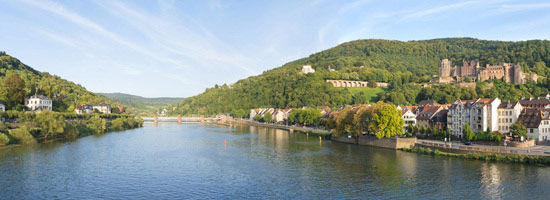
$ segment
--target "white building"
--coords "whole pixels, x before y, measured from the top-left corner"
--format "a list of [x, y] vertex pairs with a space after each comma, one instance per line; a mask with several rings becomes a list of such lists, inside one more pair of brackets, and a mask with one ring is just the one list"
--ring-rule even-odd
[[304, 65], [302, 69], [302, 73], [306, 74], [310, 73], [314, 73], [315, 71], [312, 67], [311, 65]]
[[52, 100], [49, 98], [45, 96], [41, 95], [35, 95], [28, 97], [26, 101], [26, 107], [30, 109], [30, 110], [34, 112], [38, 112], [43, 110], [47, 110], [51, 111], [52, 109]]
[[499, 133], [509, 133], [509, 129], [512, 124], [517, 122], [518, 118], [521, 113], [523, 109], [523, 108], [519, 102], [502, 102], [498, 107], [498, 127]]
[[78, 106], [75, 110], [75, 112], [78, 114], [86, 114], [93, 113], [93, 107], [91, 105], [87, 104], [85, 104]]
[[78, 114], [93, 113], [94, 110], [96, 110], [102, 113], [108, 114], [111, 113], [111, 105], [103, 103], [99, 104], [85, 104], [78, 106], [75, 110], [76, 113]]
[[550, 140], [550, 109], [532, 108], [527, 108], [523, 110], [518, 118], [518, 122], [522, 123], [527, 129], [527, 134], [529, 138], [534, 138], [537, 142]]
[[407, 109], [403, 109], [402, 112], [402, 119], [404, 120], [403, 133], [406, 133], [406, 129], [407, 130], [409, 126], [410, 127], [416, 126], [416, 116], [412, 111]]
[[107, 114], [107, 113], [111, 113], [111, 105], [103, 103], [99, 104], [91, 104], [91, 105], [95, 111], [97, 109], [99, 112]]
[[488, 130], [491, 131], [498, 131], [498, 107], [501, 102], [497, 97], [492, 99], [488, 99], [466, 100], [465, 101], [459, 100], [454, 103], [449, 107], [449, 111], [447, 115], [447, 126], [453, 135], [460, 137], [463, 137], [463, 130], [466, 123], [468, 123], [474, 132], [480, 132]]
[[251, 109], [251, 111], [249, 117], [250, 120], [254, 120], [254, 118], [258, 116], [263, 118], [266, 115], [264, 114], [270, 113], [272, 116], [272, 120], [276, 123], [286, 121], [292, 110], [293, 109], [283, 109], [265, 108], [261, 108], [257, 109]]

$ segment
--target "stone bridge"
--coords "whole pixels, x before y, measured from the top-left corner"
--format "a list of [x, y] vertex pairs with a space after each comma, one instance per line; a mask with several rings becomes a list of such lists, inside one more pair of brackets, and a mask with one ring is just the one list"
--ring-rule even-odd
[[184, 117], [180, 116], [174, 117], [161, 117], [155, 116], [153, 117], [147, 117], [141, 118], [145, 121], [152, 121], [156, 123], [161, 122], [169, 122], [188, 123], [200, 123], [218, 121], [222, 120], [222, 117], [217, 117], [207, 118], [203, 116], [197, 117]]

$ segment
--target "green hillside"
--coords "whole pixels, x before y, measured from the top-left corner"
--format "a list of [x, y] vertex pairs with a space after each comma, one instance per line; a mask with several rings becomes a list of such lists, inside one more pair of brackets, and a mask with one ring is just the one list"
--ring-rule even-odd
[[152, 98], [147, 98], [139, 96], [121, 93], [97, 93], [100, 95], [113, 100], [121, 103], [125, 107], [127, 107], [132, 110], [132, 113], [139, 113], [148, 114], [153, 113], [158, 110], [171, 104], [173, 104], [183, 100], [183, 98], [164, 97]]
[[[483, 87], [483, 83], [479, 83], [477, 88], [458, 88], [448, 85], [434, 86], [430, 88], [423, 88], [421, 84], [428, 83], [432, 76], [438, 74], [441, 59], [448, 58], [457, 64], [465, 60], [478, 60], [481, 66], [502, 62], [521, 63], [524, 72], [535, 73], [546, 78], [550, 73], [550, 41], [540, 40], [513, 42], [479, 40], [470, 38], [447, 38], [419, 41], [359, 40], [345, 43], [302, 59], [290, 62], [282, 66], [239, 81], [231, 87], [226, 85], [208, 89], [202, 94], [188, 98], [175, 105], [177, 109], [172, 114], [214, 114], [240, 108], [245, 109], [262, 107], [290, 108], [325, 105], [334, 106], [349, 104], [365, 103], [370, 101], [355, 97], [351, 91], [334, 88], [331, 84], [325, 83], [325, 79], [339, 79], [386, 82], [391, 84], [384, 92], [378, 93], [378, 99], [396, 104], [414, 104], [425, 99], [432, 99], [445, 103], [451, 102], [458, 98], [465, 99], [481, 97], [498, 97], [505, 100], [516, 100], [524, 96], [537, 96], [548, 92], [548, 81], [540, 79], [538, 83], [533, 82], [523, 85], [510, 85], [497, 80], [493, 82], [494, 87]], [[311, 65], [317, 72], [309, 74], [300, 74], [303, 65]], [[338, 70], [333, 72], [329, 71], [328, 67]]]
[[[16, 58], [8, 55], [4, 52], [0, 52], [0, 100], [5, 103], [8, 109], [22, 110], [24, 107], [24, 98], [36, 93], [50, 97], [53, 101], [53, 107], [54, 111], [65, 112], [74, 112], [75, 105], [93, 103], [114, 103], [112, 101], [89, 91], [82, 86], [73, 82], [63, 79], [58, 76], [50, 74], [46, 72], [40, 72], [24, 64]], [[15, 94], [10, 92], [10, 96], [8, 93], [10, 81], [6, 82], [7, 79], [13, 75], [18, 75], [12, 80], [22, 80], [20, 85], [23, 90], [22, 93]]]

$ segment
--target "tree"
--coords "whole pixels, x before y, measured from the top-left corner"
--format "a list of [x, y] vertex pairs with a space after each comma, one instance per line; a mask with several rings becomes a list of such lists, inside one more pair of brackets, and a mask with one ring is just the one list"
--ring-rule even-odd
[[523, 136], [525, 139], [527, 136], [527, 130], [525, 126], [521, 123], [517, 122], [510, 126], [510, 132], [512, 135]]
[[5, 134], [1, 133], [0, 134], [0, 146], [6, 145], [8, 144], [10, 140]]
[[353, 96], [353, 104], [363, 104], [367, 102], [367, 99], [364, 92], [362, 91], [354, 95]]
[[401, 117], [401, 111], [395, 108], [393, 105], [379, 102], [375, 106], [376, 111], [373, 116], [373, 119], [376, 124], [377, 128], [376, 137], [380, 139], [384, 137], [389, 138], [397, 134], [402, 132], [404, 123], [403, 119]]
[[64, 121], [64, 117], [61, 115], [51, 111], [46, 110], [36, 115], [36, 120], [37, 125], [43, 129], [45, 133], [44, 135], [44, 139], [47, 139], [50, 134], [55, 137], [56, 134], [63, 133], [66, 124]]
[[24, 103], [25, 95], [25, 83], [23, 79], [18, 75], [17, 74], [13, 74], [4, 81], [4, 85], [6, 90], [6, 95], [5, 99], [6, 101], [6, 105], [9, 109], [13, 109], [14, 108], [18, 105], [20, 105]]
[[106, 120], [101, 118], [100, 117], [98, 114], [95, 114], [89, 121], [87, 127], [95, 131], [97, 135], [98, 134], [102, 134], [105, 133], [107, 127], [106, 126]]
[[273, 118], [272, 120], [272, 114], [268, 112], [264, 114], [263, 120], [266, 122], [272, 122]]
[[231, 116], [233, 116], [235, 118], [241, 118], [246, 115], [246, 112], [242, 109], [233, 109], [231, 112]]
[[463, 132], [464, 138], [468, 141], [472, 141], [474, 139], [475, 135], [475, 134], [471, 128], [468, 122], [466, 122], [464, 126]]
[[373, 111], [374, 111], [372, 106], [362, 105], [357, 109], [357, 110], [354, 115], [353, 124], [355, 129], [352, 135], [353, 136], [361, 136], [363, 131], [369, 129], [369, 124], [373, 123], [372, 119]]
[[353, 111], [351, 106], [346, 106], [343, 110], [339, 112], [337, 116], [335, 118], [335, 127], [334, 132], [333, 132], [335, 136], [339, 136], [345, 133], [349, 133], [351, 130], [353, 124], [354, 116], [355, 112]]
[[15, 139], [17, 144], [35, 144], [36, 142], [36, 141], [32, 135], [30, 134], [29, 130], [26, 125], [23, 125], [16, 129], [10, 130], [9, 131], [9, 135]]
[[367, 86], [371, 88], [376, 88], [377, 86], [376, 80], [373, 78], [369, 80], [368, 79], [368, 83]]

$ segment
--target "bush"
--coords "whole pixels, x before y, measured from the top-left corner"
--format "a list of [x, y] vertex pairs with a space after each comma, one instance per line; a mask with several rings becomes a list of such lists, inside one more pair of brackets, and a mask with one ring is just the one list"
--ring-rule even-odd
[[22, 126], [18, 128], [13, 130], [11, 130], [9, 131], [9, 135], [13, 137], [16, 141], [17, 144], [32, 144], [36, 143], [36, 141], [32, 135], [30, 134], [29, 130], [26, 126]]
[[64, 138], [70, 139], [74, 139], [78, 137], [79, 135], [79, 131], [74, 123], [75, 122], [67, 122], [63, 134]]
[[5, 145], [9, 143], [10, 139], [4, 134], [0, 133], [0, 145]]

